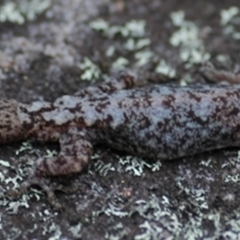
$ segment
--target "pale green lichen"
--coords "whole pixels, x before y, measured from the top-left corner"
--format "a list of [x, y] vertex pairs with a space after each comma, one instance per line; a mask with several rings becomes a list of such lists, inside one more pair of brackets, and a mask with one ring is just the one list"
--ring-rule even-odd
[[46, 156], [51, 157], [57, 156], [58, 152], [56, 150], [52, 150], [48, 149], [46, 151]]
[[223, 27], [223, 31], [224, 35], [229, 36], [230, 36], [235, 39], [238, 40], [240, 39], [240, 32], [238, 31], [239, 21], [239, 14], [240, 12], [238, 7], [233, 6], [228, 9], [221, 10], [220, 15], [221, 18], [220, 21]]
[[195, 23], [192, 22], [185, 19], [185, 14], [182, 10], [177, 12], [173, 12], [171, 15], [171, 19], [174, 26], [178, 28], [178, 30], [173, 33], [170, 39], [170, 43], [175, 47], [179, 47], [180, 49], [180, 57], [185, 64], [186, 62], [185, 67], [187, 68], [191, 67], [193, 64], [197, 64], [205, 62], [209, 60], [210, 58], [210, 54], [206, 51], [203, 43], [200, 37], [199, 30]]
[[[111, 46], [108, 47], [105, 54], [107, 57], [111, 57], [113, 62], [111, 66], [114, 71], [118, 71], [132, 66], [137, 67], [142, 67], [154, 61], [156, 62], [159, 60], [159, 64], [154, 71], [158, 74], [162, 74], [171, 78], [175, 76], [175, 69], [169, 66], [165, 61], [165, 66], [163, 66], [163, 61], [159, 57], [154, 51], [150, 50], [151, 42], [150, 38], [146, 36], [146, 20], [131, 20], [122, 25], [112, 25], [102, 19], [98, 19], [90, 23], [90, 27], [94, 30], [100, 32], [110, 39], [116, 38]], [[125, 52], [119, 49], [119, 43], [124, 46]], [[129, 57], [136, 59], [130, 62]], [[124, 54], [119, 53], [119, 50]]]
[[171, 78], [175, 77], [176, 75], [176, 70], [168, 64], [167, 63], [163, 58], [162, 61], [161, 59], [155, 69], [155, 72], [163, 75], [168, 76]]
[[113, 203], [109, 202], [111, 203], [108, 203], [108, 207], [105, 209], [104, 213], [108, 216], [115, 216], [121, 218], [128, 216], [128, 212], [123, 210], [123, 207], [117, 206]]
[[38, 15], [42, 14], [45, 11], [51, 6], [51, 1], [49, 0], [41, 0], [43, 1], [35, 0], [20, 0], [16, 2], [18, 3], [11, 1], [7, 2], [3, 5], [0, 8], [0, 22], [10, 22], [18, 24], [24, 24], [26, 20], [29, 21], [34, 21]]
[[17, 156], [21, 153], [25, 151], [32, 150], [33, 149], [31, 143], [27, 141], [28, 142], [23, 142], [19, 149], [17, 149], [15, 153]]
[[154, 53], [152, 51], [148, 50], [144, 50], [140, 51], [135, 54], [135, 58], [137, 62], [136, 63], [137, 66], [140, 67], [148, 63], [153, 59], [154, 55]]
[[22, 208], [23, 207], [28, 209], [30, 207], [29, 202], [30, 198], [27, 194], [23, 194], [25, 195], [22, 195], [21, 199], [17, 200], [18, 201], [13, 201], [9, 202], [9, 203], [6, 209], [7, 209], [7, 211], [11, 214], [18, 214], [19, 212], [19, 208]]
[[200, 163], [200, 165], [212, 168], [211, 163], [212, 163], [212, 159], [208, 159], [206, 160], [202, 160]]
[[22, 175], [20, 174], [23, 174], [23, 170], [19, 168], [18, 171], [19, 174], [17, 174], [15, 177], [11, 177], [5, 178], [5, 184], [10, 184], [9, 190], [10, 189], [17, 189], [19, 186], [19, 182], [22, 181], [23, 181], [23, 179]]
[[93, 21], [89, 24], [91, 28], [97, 31], [107, 31], [109, 28], [109, 23], [102, 19], [98, 19], [94, 21]]
[[13, 3], [13, 2], [9, 2], [5, 4], [0, 8], [0, 22], [5, 22], [7, 21], [15, 23], [22, 24], [24, 23], [24, 18], [21, 13], [17, 10], [16, 4]]
[[235, 240], [240, 239], [240, 215], [237, 210], [236, 212], [235, 210], [235, 216], [231, 219], [226, 219], [226, 228], [225, 226], [226, 231], [222, 234], [222, 239], [233, 239]]
[[240, 174], [236, 174], [234, 175], [227, 175], [224, 179], [224, 181], [228, 183], [228, 182], [239, 183], [240, 183]]
[[171, 204], [169, 199], [165, 196], [162, 197], [162, 201], [158, 196], [152, 195], [148, 201], [140, 199], [135, 202], [135, 206], [131, 209], [130, 215], [137, 213], [145, 219], [144, 223], [139, 225], [142, 233], [135, 236], [134, 240], [135, 239], [141, 240], [142, 239], [162, 239], [165, 235], [164, 239], [175, 239], [174, 237], [178, 236], [183, 226], [179, 221], [177, 215], [173, 213], [170, 209], [171, 209]]
[[[21, 197], [14, 201], [7, 200], [5, 195], [2, 196], [3, 200], [0, 203], [1, 206], [6, 205], [6, 207], [7, 211], [11, 214], [18, 214], [19, 212], [19, 208], [25, 207], [23, 208], [29, 208], [29, 203], [33, 196], [38, 200], [40, 199], [39, 195], [40, 194], [36, 189], [35, 193], [34, 191], [29, 194], [24, 194], [20, 196]], [[4, 177], [4, 183], [5, 183], [7, 187], [6, 188], [7, 190], [12, 189], [10, 190], [15, 190], [19, 188], [19, 182], [22, 182], [24, 178], [25, 178], [27, 174], [22, 167], [18, 167], [17, 172], [18, 174], [14, 177]]]
[[229, 55], [222, 54], [218, 54], [216, 57], [216, 60], [220, 63], [226, 63], [229, 59]]
[[103, 31], [105, 35], [112, 38], [119, 34], [124, 37], [140, 37], [144, 36], [146, 23], [144, 20], [132, 20], [128, 22], [124, 25], [116, 25], [110, 26], [109, 23], [102, 19], [98, 19], [96, 20], [91, 22], [90, 25], [91, 28], [97, 31]]
[[71, 226], [68, 231], [71, 232], [71, 233], [73, 237], [78, 239], [82, 238], [81, 229], [82, 231], [82, 223], [80, 222], [75, 226]]
[[120, 57], [116, 59], [112, 64], [112, 68], [117, 71], [125, 69], [126, 67], [129, 63], [129, 62], [126, 58]]
[[0, 160], [0, 165], [4, 167], [11, 167], [10, 163], [4, 160]]
[[142, 160], [135, 157], [132, 157], [128, 156], [124, 158], [120, 158], [120, 159], [119, 163], [123, 165], [126, 165], [125, 171], [127, 172], [131, 172], [134, 176], [140, 176], [142, 175], [145, 163]]
[[223, 163], [221, 167], [223, 168], [227, 168], [228, 167], [233, 166], [238, 168], [240, 163], [240, 151], [238, 151], [238, 155], [233, 157], [231, 156], [232, 157], [228, 157], [228, 161]]
[[[127, 50], [127, 55], [131, 54], [135, 58], [136, 62], [135, 65], [142, 66], [146, 64], [151, 61], [151, 59], [155, 56], [153, 52], [146, 48], [151, 44], [151, 40], [145, 36], [146, 21], [142, 20], [132, 20], [122, 25], [111, 25], [103, 19], [98, 19], [90, 23], [90, 27], [96, 31], [100, 31], [101, 32], [110, 39], [111, 39], [117, 36], [122, 36], [119, 40], [124, 42], [123, 45], [125, 50]], [[123, 56], [119, 56], [118, 52], [118, 56], [114, 56], [117, 51], [115, 50], [119, 50], [119, 43], [116, 40], [106, 51], [105, 55], [108, 57], [115, 58], [113, 61], [112, 68], [115, 72], [123, 69], [129, 66], [129, 61], [127, 57]]]
[[[139, 227], [143, 233], [140, 234], [135, 236], [134, 239], [135, 240], [146, 240], [157, 239], [161, 239], [161, 234], [163, 233], [164, 229], [164, 228], [157, 225], [157, 223], [153, 223], [148, 221], [145, 221], [145, 222], [139, 225]], [[173, 238], [173, 236], [170, 236], [163, 239], [169, 240], [172, 240]]]
[[101, 160], [96, 160], [98, 161], [94, 162], [95, 171], [99, 173], [102, 176], [107, 176], [107, 174], [111, 171], [115, 171], [115, 169], [112, 164], [112, 163], [105, 164], [107, 163], [105, 163]]
[[116, 50], [117, 49], [113, 46], [111, 46], [107, 49], [106, 54], [107, 57], [112, 57], [114, 54]]
[[144, 20], [132, 20], [127, 23], [126, 22], [125, 29], [129, 30], [128, 31], [128, 35], [134, 37], [143, 37], [145, 34], [146, 21]]
[[221, 24], [223, 25], [227, 25], [233, 18], [239, 14], [239, 8], [235, 6], [233, 6], [228, 9], [221, 10], [220, 14], [221, 18]]
[[101, 72], [98, 66], [93, 63], [89, 58], [85, 57], [82, 62], [79, 66], [80, 68], [83, 72], [81, 75], [81, 79], [87, 81], [91, 81], [96, 79], [100, 77]]
[[206, 210], [210, 208], [209, 207], [206, 200], [206, 193], [204, 189], [189, 185], [186, 185], [183, 183], [184, 179], [183, 177], [178, 177], [176, 181], [176, 185], [189, 197], [189, 201], [191, 201], [193, 205], [198, 207], [199, 210], [202, 209]]
[[[12, 166], [7, 162], [3, 160], [0, 160], [0, 165], [2, 165], [2, 168], [14, 168], [17, 173], [14, 177], [2, 175], [2, 181], [5, 185], [4, 189], [2, 190], [5, 194], [6, 190], [15, 190], [19, 189], [20, 185], [20, 183], [24, 181], [29, 175], [29, 164], [31, 167], [33, 162], [31, 158], [31, 162], [27, 161], [20, 161], [17, 167], [17, 168]], [[7, 211], [11, 214], [18, 214], [20, 208], [29, 208], [29, 203], [33, 197], [38, 201], [41, 199], [41, 195], [43, 195], [43, 192], [36, 189], [34, 189], [28, 194], [24, 194], [20, 196], [17, 200], [12, 201], [6, 198], [6, 196], [4, 193], [1, 197], [0, 205], [2, 206], [6, 206]], [[29, 158], [29, 154], [33, 153], [34, 155], [37, 151], [33, 149], [32, 146], [29, 142], [23, 142], [19, 148], [17, 149], [15, 153], [19, 159], [19, 155], [25, 159], [27, 158], [22, 155], [26, 154], [28, 159]], [[57, 153], [54, 151], [47, 150], [47, 154], [51, 156], [55, 155]]]
[[129, 51], [135, 51], [143, 48], [149, 46], [151, 42], [150, 39], [146, 38], [136, 40], [132, 38], [131, 38], [127, 39], [127, 40], [125, 44], [125, 49], [127, 49]]
[[120, 222], [110, 228], [109, 231], [114, 232], [112, 233], [107, 232], [105, 235], [105, 239], [112, 240], [118, 240], [125, 239], [128, 235], [128, 231], [126, 227]]
[[43, 231], [43, 233], [42, 231], [43, 235], [51, 234], [51, 237], [47, 239], [56, 240], [62, 239], [61, 238], [62, 232], [60, 226], [53, 222], [51, 222]]
[[151, 164], [147, 162], [140, 158], [131, 156], [126, 156], [124, 157], [119, 157], [119, 163], [123, 166], [125, 167], [125, 171], [130, 173], [135, 176], [141, 176], [144, 171], [144, 169], [145, 167], [149, 169], [151, 169], [152, 172], [159, 171], [162, 165], [161, 161], [157, 161]]

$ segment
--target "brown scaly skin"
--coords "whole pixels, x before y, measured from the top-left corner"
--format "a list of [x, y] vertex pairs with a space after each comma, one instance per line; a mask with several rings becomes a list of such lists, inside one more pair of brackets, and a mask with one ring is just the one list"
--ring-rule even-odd
[[[143, 157], [148, 158], [169, 160], [195, 154], [213, 149], [235, 146], [240, 145], [240, 85], [224, 85], [180, 87], [153, 86], [131, 89], [135, 86], [144, 85], [144, 81], [139, 83], [137, 78], [129, 74], [120, 74], [117, 79], [110, 82], [84, 89], [72, 96], [62, 96], [52, 103], [46, 102], [34, 102], [30, 104], [22, 104], [15, 101], [0, 101], [0, 143], [4, 144], [18, 140], [31, 139], [38, 141], [59, 141], [61, 149], [57, 157], [42, 157], [38, 159], [32, 174], [28, 180], [22, 184], [22, 188], [18, 192], [22, 192], [32, 184], [40, 184], [48, 194], [49, 199], [55, 207], [59, 208], [59, 204], [54, 199], [54, 195], [44, 182], [44, 176], [50, 176], [67, 175], [80, 172], [87, 165], [92, 153], [92, 146], [99, 143], [104, 144], [110, 147]], [[207, 77], [219, 79], [223, 78], [227, 81], [232, 81], [237, 75], [224, 72], [224, 74], [212, 68], [206, 67], [205, 72]], [[9, 195], [13, 195], [16, 193], [11, 191]]]

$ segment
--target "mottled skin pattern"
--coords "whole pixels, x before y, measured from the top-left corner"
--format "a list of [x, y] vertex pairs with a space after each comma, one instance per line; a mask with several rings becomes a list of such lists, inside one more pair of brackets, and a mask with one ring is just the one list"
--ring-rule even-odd
[[[187, 156], [214, 149], [240, 145], [240, 85], [219, 85], [182, 87], [150, 86], [142, 88], [130, 89], [135, 86], [145, 84], [131, 75], [121, 73], [115, 80], [101, 85], [84, 89], [72, 96], [62, 96], [52, 103], [46, 102], [34, 102], [30, 104], [22, 104], [15, 101], [0, 101], [0, 143], [6, 143], [18, 140], [31, 139], [39, 141], [59, 141], [61, 149], [59, 155], [55, 157], [43, 157], [37, 160], [32, 177], [66, 175], [81, 172], [91, 157], [93, 145], [100, 143], [125, 152], [147, 158], [168, 160]], [[208, 68], [208, 75], [213, 73]], [[25, 187], [31, 185], [29, 180]]]

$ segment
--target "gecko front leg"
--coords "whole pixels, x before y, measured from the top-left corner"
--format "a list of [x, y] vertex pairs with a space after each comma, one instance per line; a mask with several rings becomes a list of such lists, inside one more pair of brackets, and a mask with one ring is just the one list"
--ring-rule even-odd
[[75, 127], [70, 127], [67, 133], [62, 135], [60, 138], [60, 147], [61, 149], [58, 155], [54, 157], [50, 157], [46, 156], [41, 158], [37, 160], [28, 179], [20, 185], [19, 189], [15, 190], [11, 190], [6, 194], [11, 198], [16, 198], [26, 192], [29, 187], [33, 185], [37, 185], [41, 187], [46, 193], [49, 201], [52, 206], [56, 209], [60, 209], [63, 207], [58, 202], [53, 191], [49, 185], [49, 181], [46, 177], [58, 176], [64, 175], [68, 175], [81, 172], [87, 165], [92, 153], [92, 148], [91, 137], [95, 136], [94, 133], [89, 134], [84, 130], [80, 130]]
[[87, 165], [92, 153], [92, 144], [90, 143], [89, 134], [83, 130], [79, 130], [75, 127], [71, 127], [66, 134], [63, 134], [60, 138], [60, 146], [61, 150], [58, 155], [59, 156], [53, 157], [43, 157], [37, 160], [35, 167], [34, 174], [37, 176], [51, 176], [68, 175], [81, 172]]

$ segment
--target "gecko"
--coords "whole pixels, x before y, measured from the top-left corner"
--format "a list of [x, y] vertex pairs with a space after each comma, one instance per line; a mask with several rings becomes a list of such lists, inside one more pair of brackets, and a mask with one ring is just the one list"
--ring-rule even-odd
[[[147, 87], [145, 82], [140, 80], [134, 75], [123, 71], [114, 79], [108, 82], [82, 89], [73, 95], [67, 95], [57, 98], [54, 102], [38, 101], [30, 103], [20, 103], [14, 100], [0, 100], [0, 144], [4, 144], [27, 139], [43, 142], [60, 142], [60, 151], [57, 156], [42, 156], [36, 161], [28, 180], [22, 183], [17, 192], [21, 193], [33, 184], [38, 184], [47, 192], [49, 200], [54, 198], [53, 192], [39, 179], [54, 176], [69, 175], [80, 172], [87, 166], [93, 152], [93, 145], [103, 144], [111, 148], [149, 159], [170, 160], [192, 155], [211, 150], [240, 145], [240, 85], [198, 85], [182, 87], [178, 86], [151, 85]], [[208, 68], [205, 72], [208, 77], [223, 79], [230, 82], [234, 79], [238, 81], [238, 75], [227, 73]], [[16, 195], [16, 190], [8, 191], [8, 195]]]

